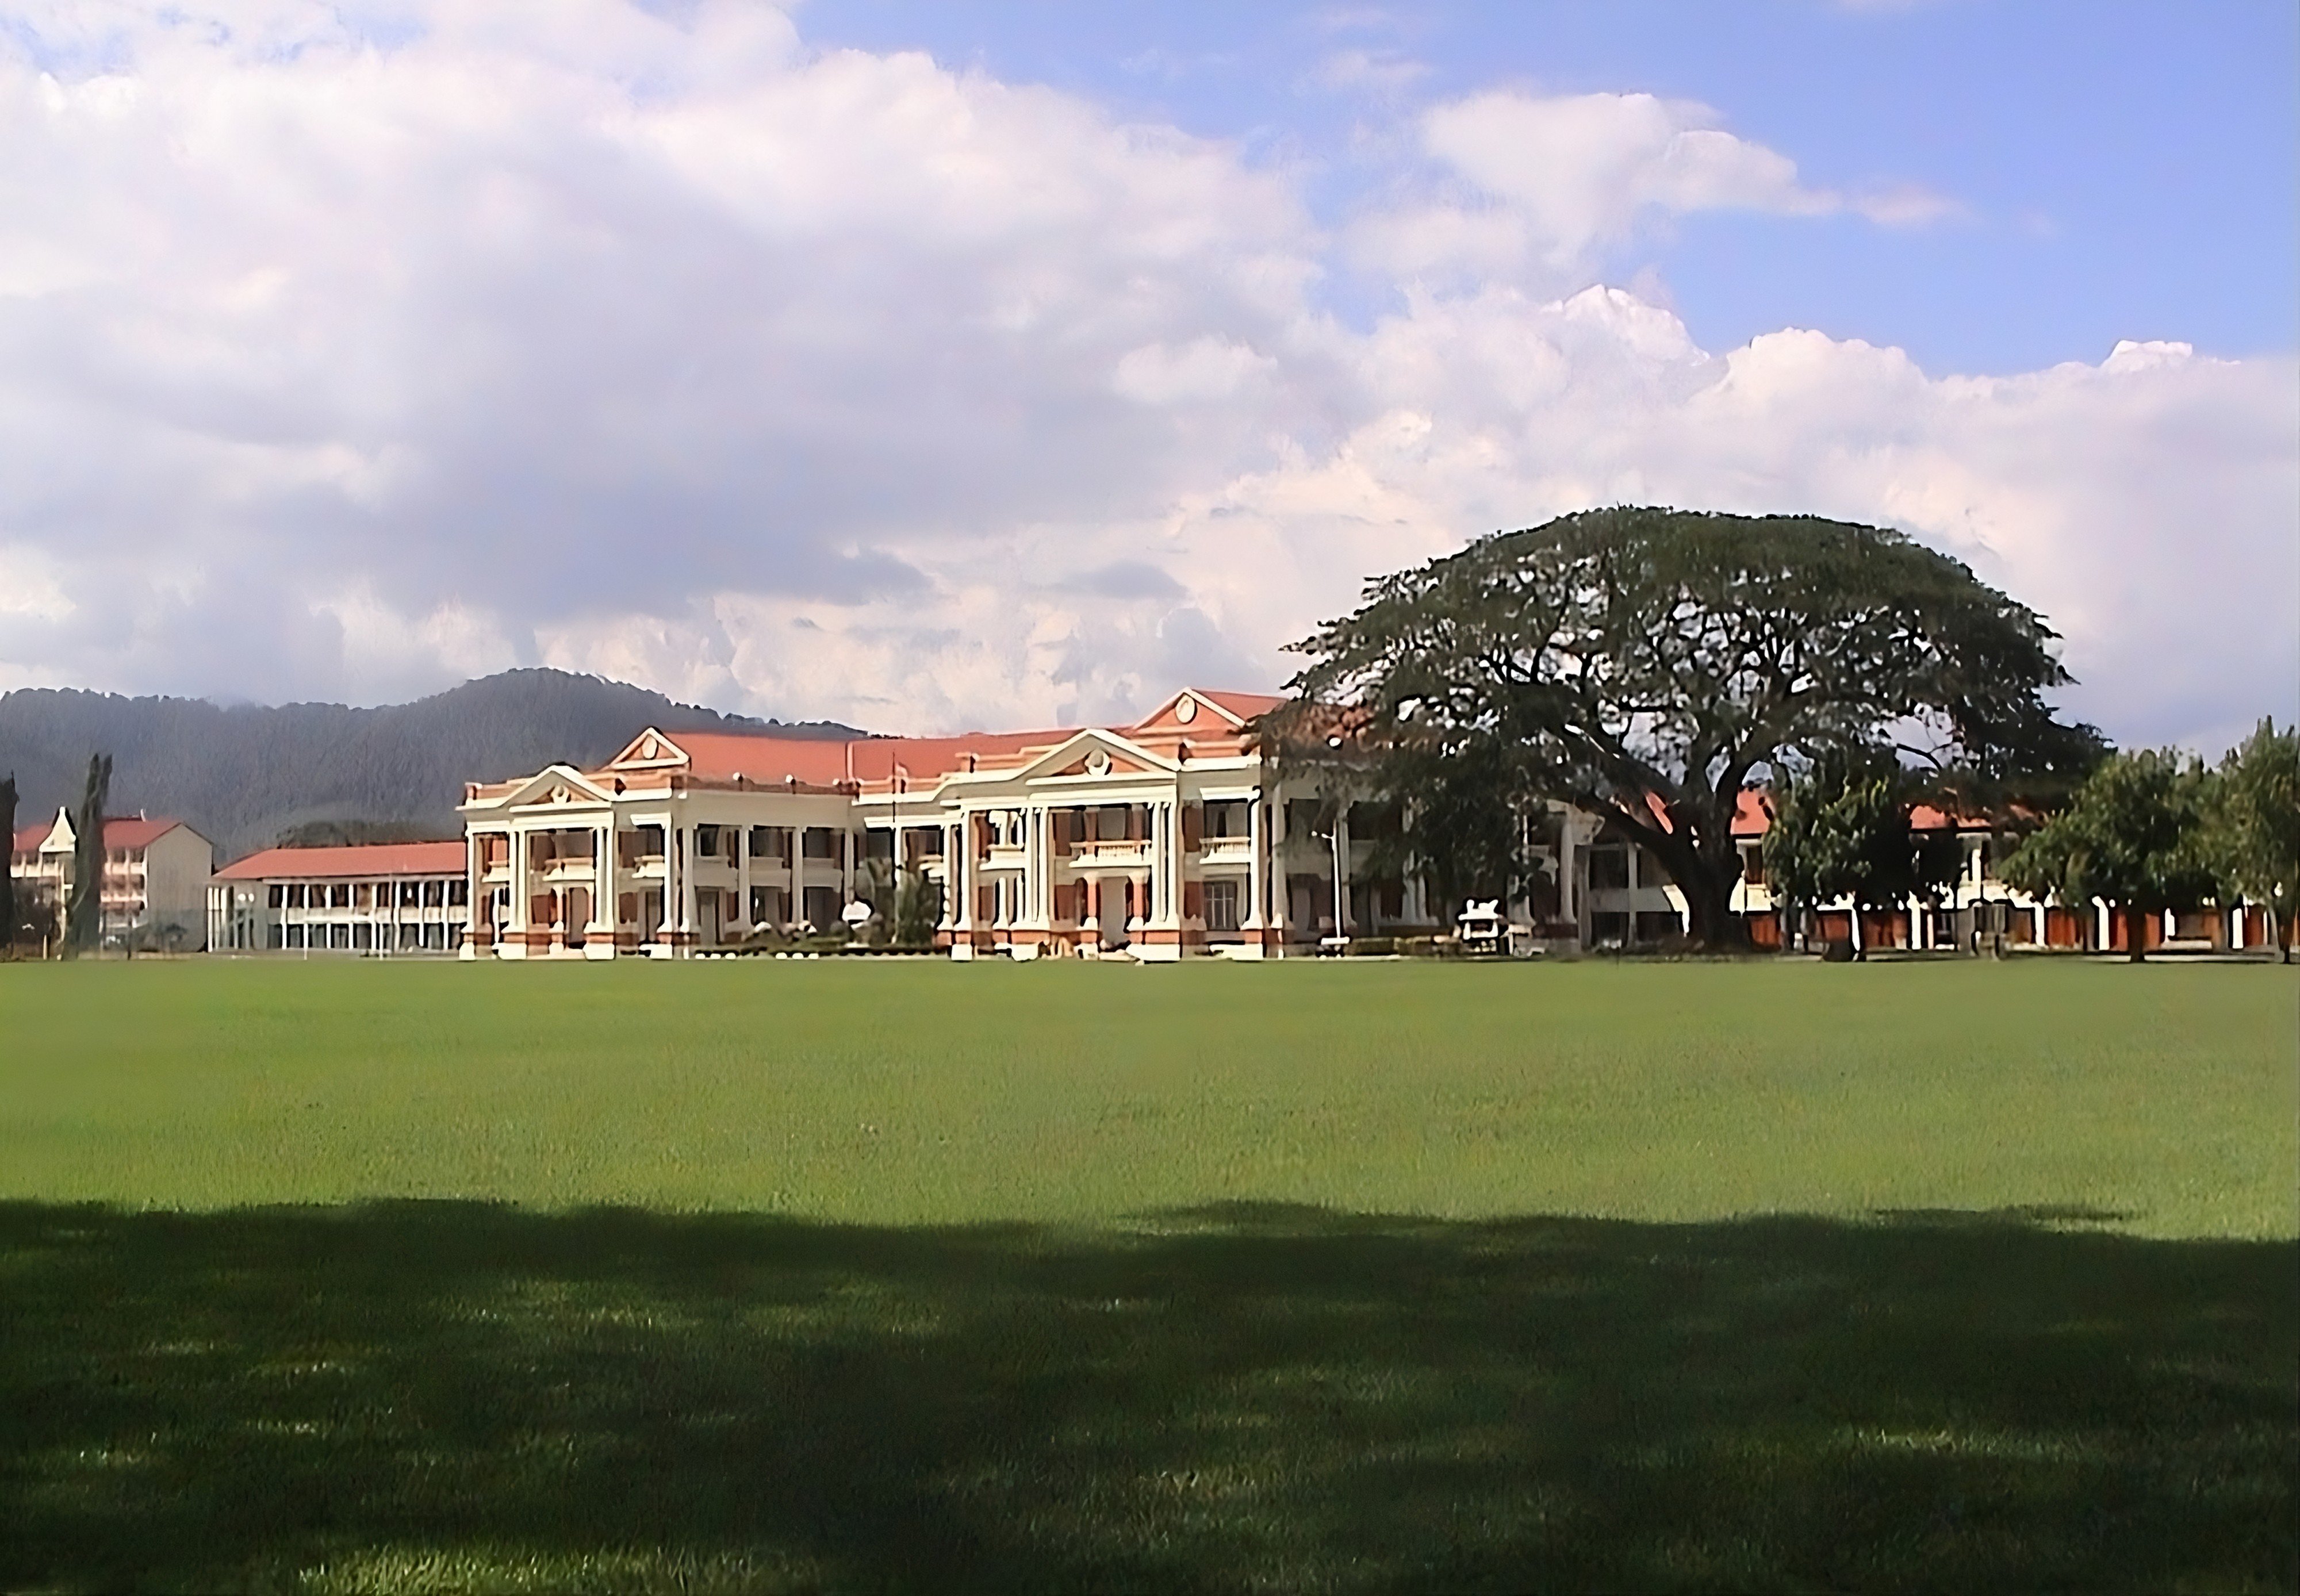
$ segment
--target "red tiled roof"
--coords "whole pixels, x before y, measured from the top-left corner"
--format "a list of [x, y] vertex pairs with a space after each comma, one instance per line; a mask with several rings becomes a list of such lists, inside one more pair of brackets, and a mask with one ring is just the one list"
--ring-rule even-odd
[[[104, 828], [104, 844], [107, 849], [134, 850], [145, 847], [184, 823], [169, 818], [107, 818]], [[37, 850], [54, 829], [54, 819], [19, 829], [15, 834], [12, 844], [12, 852], [31, 852]]]
[[279, 847], [264, 850], [236, 861], [215, 874], [218, 880], [249, 880], [456, 875], [466, 869], [466, 844], [455, 841], [319, 847]]
[[1760, 790], [1745, 788], [1738, 794], [1736, 810], [1729, 832], [1734, 836], [1753, 836], [1763, 835], [1770, 827], [1772, 812], [1768, 796]]
[[164, 818], [106, 819], [104, 827], [104, 844], [107, 849], [135, 849], [146, 847], [161, 836], [182, 825], [179, 820]]
[[[1746, 789], [1742, 794], [1731, 832], [1738, 836], [1762, 835], [1769, 828], [1771, 814], [1770, 797], [1760, 789]], [[1910, 825], [1916, 830], [1992, 830], [1991, 823], [1986, 819], [1956, 816], [1931, 805], [1914, 804], [1910, 810]]]
[[1190, 690], [1194, 696], [1216, 704], [1243, 720], [1250, 720], [1289, 701], [1284, 695], [1227, 691], [1210, 691], [1194, 688]]
[[979, 762], [1011, 762], [1022, 753], [1054, 748], [1076, 735], [1076, 729], [1046, 729], [1007, 733], [972, 733], [941, 738], [877, 738], [850, 743], [853, 775], [863, 782], [882, 784], [893, 780], [899, 764], [905, 783], [922, 784], [966, 769], [969, 754]]
[[763, 784], [780, 783], [792, 777], [808, 785], [825, 786], [846, 778], [846, 744], [843, 741], [732, 734], [678, 732], [665, 735], [667, 740], [689, 756], [685, 773], [708, 779], [730, 779], [738, 774], [751, 781]]
[[[944, 776], [964, 771], [971, 761], [995, 769], [1064, 743], [1083, 727], [1059, 727], [1011, 732], [975, 732], [939, 737], [876, 737], [840, 740], [719, 732], [669, 732], [657, 735], [688, 756], [685, 766], [605, 767], [592, 775], [602, 781], [617, 775], [642, 782], [660, 770], [725, 782], [739, 777], [751, 785], [773, 786], [792, 779], [819, 788], [849, 781], [882, 788], [895, 780], [898, 765], [904, 782], [924, 787]], [[1278, 695], [1191, 690], [1193, 694], [1247, 719], [1285, 702]]]

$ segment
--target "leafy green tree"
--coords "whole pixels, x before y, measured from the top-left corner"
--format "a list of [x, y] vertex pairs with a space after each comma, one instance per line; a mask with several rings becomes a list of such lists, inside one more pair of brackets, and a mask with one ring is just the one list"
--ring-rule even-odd
[[2272, 937], [2284, 961], [2290, 960], [2294, 908], [2300, 896], [2300, 729], [2276, 730], [2272, 719], [2263, 719], [2248, 739], [2223, 760], [2207, 792], [2206, 852], [2225, 895], [2264, 907], [2270, 914]]
[[940, 885], [918, 870], [898, 869], [891, 859], [875, 855], [863, 859], [855, 869], [854, 897], [871, 906], [872, 916], [861, 935], [873, 946], [931, 947], [943, 910]]
[[1412, 794], [1400, 808], [1397, 831], [1379, 840], [1369, 865], [1375, 873], [1394, 875], [1417, 869], [1433, 902], [1450, 913], [1472, 898], [1511, 901], [1541, 888], [1546, 880], [1529, 850], [1529, 821], [1496, 749], [1488, 744], [1453, 757], [1410, 750], [1386, 774], [1393, 790]]
[[1962, 855], [1954, 832], [1916, 829], [1911, 816], [1919, 794], [1908, 775], [1888, 753], [1828, 748], [1804, 772], [1782, 777], [1774, 786], [1774, 817], [1763, 842], [1767, 878], [1776, 897], [1788, 903], [1793, 916], [1826, 901], [1846, 897], [1861, 910], [1904, 905], [1912, 898], [1931, 902], [1956, 877]]
[[102, 924], [102, 893], [105, 863], [106, 807], [112, 762], [108, 753], [91, 756], [81, 802], [75, 816], [74, 873], [67, 902], [65, 948], [69, 953], [95, 949], [100, 945]]
[[2054, 635], [2036, 613], [1978, 580], [1966, 567], [1890, 530], [1804, 517], [1742, 517], [1653, 509], [1614, 509], [1569, 515], [1529, 530], [1489, 536], [1452, 556], [1370, 582], [1360, 608], [1293, 646], [1311, 661], [1289, 684], [1296, 700], [1265, 719], [1280, 745], [1320, 741], [1339, 724], [1397, 779], [1444, 760], [1477, 760], [1511, 807], [1558, 800], [1605, 822], [1657, 859], [1686, 896], [1696, 943], [1727, 947], [1746, 941], [1729, 901], [1741, 865], [1731, 827], [1740, 792], [1753, 775], [1836, 750], [1880, 746], [1891, 732], [1919, 757], [1978, 782], [2001, 783], [2088, 759], [2097, 734], [2055, 722], [2041, 694], [2070, 679], [2051, 653]]
[[920, 870], [903, 871], [895, 903], [893, 939], [896, 946], [920, 948], [931, 947], [943, 910], [941, 886]]
[[2146, 956], [2145, 926], [2150, 915], [2195, 906], [2212, 895], [2216, 885], [2202, 830], [2207, 783], [2201, 762], [2170, 749], [2137, 751], [2112, 755], [2075, 792], [2069, 806], [2030, 835], [2004, 862], [2001, 874], [2014, 887], [2037, 894], [2054, 894], [2069, 905], [2104, 900], [2124, 917], [2129, 957], [2137, 962]]

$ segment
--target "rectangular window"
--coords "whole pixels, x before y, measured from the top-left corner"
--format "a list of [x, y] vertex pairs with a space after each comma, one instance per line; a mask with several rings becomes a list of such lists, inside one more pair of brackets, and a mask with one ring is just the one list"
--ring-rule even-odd
[[285, 927], [276, 922], [269, 925], [266, 928], [266, 945], [270, 950], [282, 950], [286, 944]]
[[1596, 847], [1588, 852], [1588, 886], [1594, 892], [1627, 890], [1629, 886], [1628, 852], [1626, 847], [1618, 844]]
[[469, 900], [469, 883], [465, 877], [458, 877], [451, 879], [448, 884], [448, 902], [451, 906], [467, 906]]
[[834, 860], [839, 857], [836, 833], [829, 827], [812, 827], [805, 829], [803, 835], [803, 853], [804, 858], [812, 860]]
[[890, 830], [871, 830], [865, 833], [864, 846], [864, 857], [869, 859], [890, 860], [894, 858], [895, 836]]
[[329, 927], [329, 945], [336, 950], [347, 951], [351, 944], [349, 936], [353, 928], [348, 923], [336, 923]]
[[270, 907], [276, 910], [284, 906], [286, 893], [283, 884], [272, 883], [268, 887], [268, 902]]
[[352, 885], [348, 883], [338, 883], [333, 885], [330, 893], [331, 907], [349, 909], [352, 905]]
[[720, 827], [713, 825], [702, 825], [695, 827], [695, 844], [697, 856], [703, 858], [716, 858], [720, 852]]
[[1211, 879], [1203, 884], [1204, 919], [1206, 929], [1211, 932], [1232, 932], [1239, 929], [1239, 882], [1229, 879]]

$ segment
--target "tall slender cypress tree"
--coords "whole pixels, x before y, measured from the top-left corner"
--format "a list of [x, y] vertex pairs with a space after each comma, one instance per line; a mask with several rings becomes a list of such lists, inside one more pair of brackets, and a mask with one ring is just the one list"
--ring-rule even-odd
[[16, 940], [18, 923], [12, 869], [13, 840], [19, 794], [13, 773], [4, 780], [0, 780], [0, 833], [8, 838], [11, 852], [9, 869], [0, 871], [0, 957], [12, 950]]
[[107, 852], [104, 845], [105, 810], [113, 761], [109, 754], [92, 755], [83, 798], [75, 819], [74, 873], [67, 913], [66, 946], [70, 952], [100, 946], [103, 882]]

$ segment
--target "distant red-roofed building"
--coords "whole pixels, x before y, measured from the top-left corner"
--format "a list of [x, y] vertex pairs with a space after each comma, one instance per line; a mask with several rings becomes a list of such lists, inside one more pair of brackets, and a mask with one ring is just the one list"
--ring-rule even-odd
[[467, 845], [461, 840], [339, 846], [271, 848], [238, 860], [216, 873], [208, 893], [208, 943], [214, 952], [326, 952], [387, 956], [459, 952], [469, 917]]
[[[139, 815], [105, 819], [100, 934], [105, 944], [196, 952], [203, 945], [204, 900], [213, 861], [213, 845], [181, 820]], [[54, 822], [19, 829], [12, 839], [9, 866], [23, 920], [42, 926], [48, 941], [60, 941], [76, 866], [76, 834], [69, 811], [60, 809]]]
[[[2020, 841], [2021, 829], [2004, 819], [1952, 813], [1921, 803], [1911, 810], [1911, 827], [1919, 832], [1955, 834], [1961, 856], [1956, 876], [1932, 899], [1856, 912], [1848, 901], [1811, 906], [1810, 940], [1854, 942], [1869, 949], [1974, 952], [1990, 948], [2123, 951], [2126, 925], [2106, 902], [2071, 904], [2027, 894], [2001, 880], [1997, 869]], [[2202, 952], [2269, 945], [2266, 915], [2254, 906], [2206, 904], [2192, 910], [2165, 911], [2147, 923], [2148, 947]], [[1734, 828], [1743, 858], [1743, 875], [1733, 901], [1760, 946], [1779, 946], [1789, 931], [1767, 883], [1762, 846], [1771, 816], [1770, 797], [1754, 790], [1746, 793]]]

